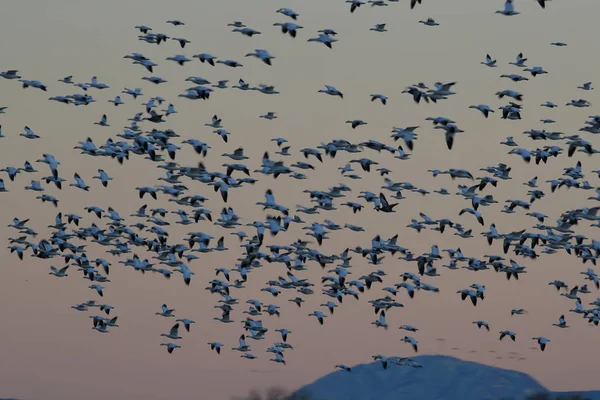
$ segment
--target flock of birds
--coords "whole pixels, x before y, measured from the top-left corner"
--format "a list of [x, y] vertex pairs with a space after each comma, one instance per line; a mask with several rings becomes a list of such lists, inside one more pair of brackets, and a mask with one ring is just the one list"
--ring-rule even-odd
[[[260, 169], [251, 172], [245, 161], [249, 159], [240, 146], [223, 155], [222, 170], [209, 171], [201, 160], [196, 166], [181, 165], [174, 160], [184, 145], [191, 146], [199, 157], [206, 157], [212, 147], [197, 138], [182, 139], [173, 129], [159, 129], [176, 112], [176, 102], [154, 97], [141, 104], [142, 109], [129, 119], [130, 124], [102, 145], [89, 138], [74, 147], [83, 155], [106, 158], [108, 166], [92, 178], [109, 191], [112, 180], [109, 161], [124, 165], [135, 155], [164, 170], [160, 185], [135, 187], [141, 200], [167, 197], [172, 209], [142, 205], [126, 219], [115, 208], [85, 207], [85, 217], [58, 211], [49, 237], [38, 240], [27, 219], [15, 218], [9, 226], [17, 232], [9, 243], [11, 253], [23, 260], [26, 254], [45, 260], [63, 259], [65, 266], [50, 266], [50, 275], [63, 279], [75, 268], [98, 298], [71, 307], [82, 312], [99, 309], [89, 317], [95, 330], [106, 334], [119, 326], [111, 304], [104, 302], [105, 295], [110, 298], [110, 272], [117, 263], [146, 275], [157, 274], [167, 279], [180, 276], [188, 286], [194, 286], [194, 263], [203, 253], [228, 251], [224, 236], [216, 238], [195, 227], [213, 223], [237, 238], [244, 252], [235, 266], [215, 268], [216, 277], [208, 282], [208, 290], [217, 297], [221, 323], [233, 323], [231, 316], [234, 306], [245, 302], [249, 307], [240, 323], [243, 330], [237, 347], [229, 347], [249, 359], [255, 359], [249, 340], [261, 340], [273, 335], [259, 317], [281, 314], [281, 298], [302, 308], [303, 296], [325, 296], [321, 309], [305, 313], [322, 326], [347, 299], [358, 300], [370, 290], [381, 290], [385, 294], [369, 302], [378, 316], [373, 326], [388, 329], [387, 315], [395, 308], [405, 307], [395, 296], [405, 290], [410, 299], [424, 292], [440, 292], [432, 283], [445, 271], [464, 269], [471, 271], [495, 270], [515, 282], [528, 268], [521, 262], [564, 251], [582, 262], [595, 265], [600, 252], [600, 242], [574, 232], [583, 219], [600, 228], [599, 206], [566, 210], [555, 219], [536, 211], [534, 203], [547, 195], [535, 178], [523, 183], [528, 188], [526, 199], [505, 199], [502, 211], [507, 214], [526, 213], [534, 224], [531, 229], [500, 233], [493, 222], [481, 235], [490, 246], [496, 241], [502, 243], [503, 254], [488, 254], [482, 258], [464, 254], [460, 248], [441, 250], [436, 244], [425, 254], [415, 254], [398, 243], [398, 235], [386, 239], [376, 235], [370, 243], [335, 254], [326, 253], [324, 244], [337, 230], [365, 231], [362, 227], [348, 223], [341, 225], [320, 217], [343, 206], [357, 213], [364, 209], [393, 214], [406, 191], [428, 196], [430, 192], [406, 182], [394, 182], [386, 176], [391, 172], [366, 155], [388, 153], [400, 160], [408, 160], [414, 153], [418, 126], [392, 127], [393, 146], [373, 139], [355, 143], [342, 139], [299, 150], [300, 159], [288, 164], [284, 159], [293, 158], [287, 138], [275, 138], [277, 160], [265, 151]], [[354, 197], [350, 187], [342, 182], [326, 190], [305, 190], [311, 205], [291, 208], [277, 202], [273, 190], [266, 190], [264, 201], [255, 203], [270, 213], [265, 219], [245, 223], [227, 203], [230, 192], [235, 196], [246, 186], [268, 177], [301, 180], [308, 178], [301, 171], [330, 167], [340, 152], [357, 153], [356, 158], [339, 168], [344, 179], [362, 179], [354, 165], [368, 175], [374, 168], [384, 181], [383, 191], [365, 191]], [[464, 169], [430, 170], [434, 177], [446, 175], [467, 183], [459, 185], [455, 194], [444, 188], [433, 191], [437, 196], [461, 196], [467, 205], [457, 215], [472, 214], [473, 221], [485, 227], [484, 209], [499, 202], [487, 190], [511, 179], [512, 167], [502, 163], [481, 168], [487, 175], [477, 177]], [[531, 140], [557, 143], [533, 149], [521, 148], [511, 136], [501, 143], [525, 162], [546, 163], [553, 157], [579, 154], [592, 155], [599, 152], [582, 135], [600, 134], [600, 116], [591, 116], [577, 135], [536, 129], [524, 132]], [[52, 188], [91, 191], [86, 178], [75, 173], [72, 181], [60, 175], [61, 162], [49, 153], [35, 161], [49, 171], [45, 176], [32, 179], [25, 189], [40, 194], [35, 198], [59, 208], [60, 199], [49, 193]], [[585, 282], [571, 285], [554, 279], [550, 284], [575, 305], [570, 312], [598, 327], [600, 320], [600, 298], [585, 305], [581, 297], [592, 292]], [[78, 88], [81, 93], [51, 96], [50, 100], [68, 105], [87, 106], [95, 102], [93, 92], [113, 90], [95, 76], [88, 83], [77, 83], [71, 75], [59, 80], [67, 88]], [[271, 296], [274, 303], [253, 298], [238, 300], [253, 271], [266, 263], [280, 267], [279, 278], [268, 281], [261, 291]], [[600, 189], [587, 182], [580, 160], [555, 179], [547, 181], [551, 193], [561, 188], [596, 191], [589, 201], [600, 201]], [[428, 229], [472, 239], [474, 230], [448, 218], [436, 219], [422, 213], [407, 225], [418, 232]], [[175, 310], [163, 303], [156, 315], [174, 321], [161, 344], [171, 353], [180, 346], [180, 341], [197, 321], [176, 316]], [[398, 277], [396, 273], [379, 269], [353, 277], [351, 252], [379, 268], [385, 257], [402, 259], [402, 265], [414, 265], [414, 270], [401, 273], [399, 283], [383, 284]], [[456, 82], [437, 83], [431, 88], [420, 82], [403, 91], [420, 104], [450, 99]], [[199, 76], [185, 78], [192, 86], [179, 96], [184, 100], [209, 100], [214, 91], [229, 88], [227, 79], [214, 84]], [[7, 166], [2, 169], [9, 180], [0, 179], [0, 193], [21, 189], [20, 176], [39, 173], [35, 165], [26, 160], [23, 167]], [[500, 76], [518, 84], [547, 73], [542, 67], [526, 65], [528, 59], [520, 53], [512, 63], [515, 72]], [[221, 64], [234, 69], [243, 66], [240, 62], [203, 53], [188, 56], [179, 54], [166, 59], [183, 66], [197, 58], [207, 69]], [[521, 120], [523, 94], [513, 89], [496, 92], [497, 98], [511, 100], [500, 108], [503, 120]], [[183, 50], [192, 42], [182, 37], [171, 37], [141, 24], [139, 40], [156, 46], [174, 42]], [[285, 364], [284, 353], [291, 348], [292, 331], [278, 326], [274, 343], [266, 351], [274, 354], [270, 361]], [[453, 149], [455, 138], [463, 132], [451, 118], [439, 116], [427, 118], [437, 130], [443, 131], [448, 149]], [[294, 224], [302, 225], [311, 240], [297, 240], [285, 245], [268, 245], [268, 236], [283, 235]], [[273, 24], [295, 39], [303, 27], [297, 24], [301, 16], [287, 7], [276, 11], [288, 20]], [[457, 292], [457, 301], [468, 300], [474, 306], [486, 299], [486, 286], [475, 283]], [[194, 226], [182, 243], [170, 240], [167, 215], [177, 215], [176, 224]], [[0, 73], [4, 80], [20, 82], [23, 88], [34, 88], [46, 92], [50, 87], [40, 81], [23, 79], [16, 69]], [[116, 107], [144, 96], [141, 88], [126, 88], [109, 101]], [[231, 135], [223, 119], [216, 115], [205, 124], [228, 145]], [[153, 74], [159, 65], [141, 53], [133, 53], [123, 57]], [[252, 86], [241, 79], [231, 88], [271, 95], [281, 94], [271, 85]], [[333, 29], [323, 29], [307, 40], [333, 48], [337, 34]], [[385, 369], [389, 363], [420, 368], [410, 357], [375, 355]], [[399, 328], [407, 333], [399, 339], [418, 353], [417, 326], [403, 325]], [[266, 69], [277, 62], [268, 50], [258, 49], [245, 55], [263, 61]], [[589, 281], [593, 291], [600, 289], [600, 277], [591, 267], [581, 272], [581, 279]], [[229, 24], [233, 32], [251, 37], [262, 33], [238, 21]], [[302, 272], [315, 266], [326, 271], [319, 283], [302, 278]], [[326, 84], [318, 93], [345, 99], [342, 91]], [[470, 106], [488, 118], [496, 111], [484, 103]], [[108, 257], [87, 258], [92, 246], [105, 249]], [[34, 140], [41, 136], [27, 125], [19, 136]], [[498, 338], [517, 341], [517, 333], [502, 328]], [[387, 106], [388, 96], [373, 92], [370, 100]], [[167, 83], [166, 79], [153, 75], [141, 78], [155, 85]], [[565, 315], [559, 315], [552, 327], [569, 328]], [[574, 98], [566, 106], [589, 107], [588, 100]], [[543, 352], [551, 339], [541, 336], [533, 338]], [[502, 15], [516, 15], [512, 0], [507, 0]], [[481, 64], [491, 69], [500, 66], [489, 54]], [[227, 347], [218, 341], [206, 343], [218, 354]], [[106, 113], [94, 124], [107, 128], [112, 126]], [[171, 19], [173, 32], [180, 32], [186, 23]], [[368, 0], [370, 6], [388, 6], [394, 1]], [[367, 124], [364, 120], [347, 120], [353, 130]], [[347, 0], [353, 13], [364, 3], [359, 0]], [[473, 325], [491, 331], [488, 322], [479, 319]], [[273, 111], [259, 117], [272, 121], [278, 117]], [[208, 203], [221, 208], [220, 215], [206, 207]], [[431, 18], [419, 22], [429, 26], [439, 25]], [[316, 217], [315, 222], [305, 222], [300, 214]], [[579, 87], [584, 91], [593, 90], [591, 81]], [[385, 33], [385, 24], [378, 24], [372, 30]], [[142, 250], [153, 254], [152, 258], [137, 256]], [[514, 309], [510, 315], [525, 314], [525, 309]], [[340, 363], [335, 367], [351, 372], [350, 367]], [[540, 106], [551, 108], [559, 107], [549, 101]], [[448, 253], [447, 263], [441, 266], [444, 251]], [[550, 125], [556, 121], [546, 118], [540, 122]], [[422, 0], [410, 0], [411, 9]], [[218, 196], [209, 200], [201, 192]], [[545, 0], [536, 0], [543, 9]]]

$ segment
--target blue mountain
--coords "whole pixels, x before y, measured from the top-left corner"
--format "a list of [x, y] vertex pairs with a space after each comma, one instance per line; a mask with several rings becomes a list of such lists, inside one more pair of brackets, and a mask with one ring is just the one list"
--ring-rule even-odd
[[[391, 399], [395, 400], [408, 399], [431, 400], [493, 400], [510, 399], [521, 400], [530, 395], [550, 392], [529, 375], [516, 371], [499, 368], [462, 360], [448, 356], [426, 355], [413, 358], [424, 368], [414, 368], [390, 364], [387, 369], [383, 369], [380, 362], [356, 365], [351, 372], [341, 371], [333, 372], [298, 390], [297, 395], [309, 394], [312, 400], [372, 400]], [[576, 393], [592, 400], [600, 400], [600, 391]], [[553, 395], [566, 395], [574, 393], [553, 393]]]

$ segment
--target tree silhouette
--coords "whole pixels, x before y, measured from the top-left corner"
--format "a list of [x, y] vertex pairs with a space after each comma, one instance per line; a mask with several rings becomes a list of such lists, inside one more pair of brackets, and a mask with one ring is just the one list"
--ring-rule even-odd
[[255, 389], [250, 390], [248, 394], [244, 397], [236, 397], [231, 400], [314, 400], [311, 396], [305, 393], [289, 393], [289, 391], [277, 386], [267, 388], [263, 395], [259, 390]]

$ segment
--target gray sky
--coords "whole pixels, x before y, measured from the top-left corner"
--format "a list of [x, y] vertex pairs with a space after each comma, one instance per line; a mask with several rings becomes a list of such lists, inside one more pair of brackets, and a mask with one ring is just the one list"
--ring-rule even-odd
[[[509, 18], [494, 14], [503, 1], [428, 0], [410, 12], [407, 0], [384, 7], [364, 6], [351, 15], [348, 6], [341, 1], [126, 1], [4, 1], [0, 21], [1, 70], [18, 69], [22, 77], [46, 82], [49, 92], [21, 88], [17, 81], [0, 80], [0, 106], [9, 106], [0, 120], [5, 138], [0, 140], [0, 165], [19, 167], [50, 152], [61, 162], [60, 175], [70, 182], [75, 171], [93, 188], [87, 193], [71, 187], [46, 189], [61, 200], [57, 211], [23, 187], [49, 173], [46, 165], [37, 163], [38, 175], [19, 174], [14, 184], [1, 174], [10, 192], [0, 194], [0, 222], [6, 227], [14, 217], [27, 218], [42, 240], [58, 211], [81, 214], [84, 227], [97, 219], [83, 210], [84, 206], [114, 207], [124, 218], [144, 204], [174, 208], [165, 198], [139, 200], [133, 187], [154, 185], [163, 171], [133, 155], [122, 167], [110, 159], [82, 156], [72, 147], [89, 136], [99, 145], [115, 135], [151, 96], [161, 95], [179, 111], [157, 129], [173, 128], [183, 138], [195, 137], [213, 146], [204, 162], [210, 170], [221, 170], [222, 153], [244, 146], [250, 170], [258, 169], [263, 151], [276, 152], [272, 137], [288, 138], [294, 161], [303, 159], [297, 150], [342, 137], [354, 143], [370, 139], [393, 144], [389, 134], [393, 126], [420, 125], [412, 159], [402, 161], [366, 150], [361, 154], [392, 170], [392, 181], [407, 181], [431, 191], [445, 186], [452, 194], [460, 182], [443, 175], [433, 179], [426, 169], [464, 168], [473, 171], [502, 162], [512, 165], [511, 179], [487, 190], [501, 203], [483, 209], [487, 227], [494, 221], [501, 233], [532, 227], [536, 222], [522, 211], [508, 216], [499, 212], [505, 199], [527, 199], [524, 183], [536, 175], [547, 196], [533, 207], [555, 219], [564, 210], [590, 206], [590, 192], [561, 189], [552, 195], [545, 181], [560, 176], [562, 169], [581, 159], [591, 185], [597, 185], [595, 158], [560, 156], [541, 166], [526, 165], [498, 142], [511, 135], [523, 148], [543, 147], [521, 135], [524, 130], [542, 128], [541, 117], [558, 120], [550, 129], [573, 134], [594, 111], [597, 93], [578, 91], [577, 86], [596, 79], [598, 58], [595, 47], [598, 1], [551, 1], [544, 12], [534, 1], [515, 0], [521, 15]], [[301, 309], [286, 301], [297, 294], [285, 290], [277, 300], [259, 289], [286, 271], [277, 263], [252, 272], [247, 288], [233, 293], [240, 301], [227, 325], [214, 320], [218, 297], [204, 290], [216, 267], [232, 267], [242, 251], [236, 238], [207, 223], [182, 228], [171, 215], [170, 240], [179, 242], [190, 229], [225, 237], [229, 252], [203, 255], [189, 265], [196, 273], [189, 288], [176, 275], [170, 282], [155, 274], [141, 275], [114, 262], [103, 300], [115, 306], [120, 326], [106, 336], [92, 330], [92, 321], [69, 306], [97, 297], [73, 266], [64, 280], [48, 276], [49, 265], [62, 266], [63, 260], [18, 259], [1, 249], [0, 302], [4, 307], [0, 343], [0, 396], [47, 400], [64, 399], [197, 399], [199, 389], [206, 398], [225, 399], [268, 384], [296, 388], [332, 371], [334, 365], [369, 362], [372, 354], [413, 355], [397, 327], [402, 324], [417, 325], [420, 354], [442, 353], [530, 373], [552, 390], [598, 389], [595, 369], [599, 330], [568, 312], [575, 304], [559, 295], [547, 283], [557, 278], [571, 285], [584, 283], [580, 272], [590, 267], [563, 253], [518, 262], [529, 268], [517, 283], [493, 272], [441, 271], [442, 276], [423, 280], [441, 288], [440, 294], [420, 292], [411, 301], [403, 290], [396, 296], [406, 307], [388, 312], [388, 332], [369, 325], [376, 317], [367, 301], [385, 295], [380, 289], [398, 282], [400, 272], [415, 271], [415, 266], [387, 255], [381, 266], [389, 275], [358, 301], [348, 297], [322, 327], [308, 314], [329, 299], [320, 293], [320, 277], [327, 273], [314, 264], [298, 275], [315, 282], [317, 295], [309, 296]], [[468, 257], [502, 253], [501, 245], [487, 246], [473, 217], [457, 213], [468, 204], [458, 196], [419, 195], [407, 192], [394, 214], [375, 213], [370, 205], [355, 216], [345, 208], [302, 218], [309, 222], [326, 219], [363, 226], [367, 232], [334, 231], [319, 250], [330, 255], [355, 246], [367, 247], [377, 232], [386, 238], [399, 234], [398, 243], [420, 255], [436, 243], [443, 249], [460, 247]], [[256, 175], [257, 184], [230, 192], [230, 204], [247, 223], [268, 215], [255, 205], [271, 187], [280, 205], [310, 205], [305, 189], [325, 190], [343, 181], [353, 189], [346, 200], [353, 201], [361, 190], [378, 191], [383, 182], [374, 171], [359, 181], [344, 179], [336, 169], [357, 156], [342, 153], [309, 171], [305, 181]], [[237, 346], [246, 300], [252, 298], [281, 306], [281, 317], [261, 316], [270, 331], [265, 342], [251, 341], [257, 360], [246, 360], [229, 348]], [[188, 77], [272, 84], [282, 93], [276, 97], [234, 90], [216, 91], [208, 102], [180, 99]], [[497, 112], [487, 120], [469, 104], [504, 105], [493, 93], [510, 88], [525, 93], [522, 121], [501, 121]], [[77, 82], [88, 82], [94, 74], [111, 89], [89, 91], [98, 102], [80, 108], [47, 101], [47, 97], [80, 92], [56, 81], [69, 74]], [[176, 309], [176, 315], [198, 321], [172, 356], [158, 345], [173, 322], [155, 315], [163, 302]], [[433, 218], [449, 218], [475, 230], [473, 240], [427, 230], [419, 234], [405, 226], [421, 212]], [[456, 95], [437, 104], [416, 104], [401, 90], [420, 81], [429, 84], [456, 81]], [[520, 71], [507, 63], [523, 51], [530, 66], [540, 65], [550, 73], [517, 85], [498, 75]], [[204, 52], [243, 63], [244, 68], [210, 67], [195, 60], [183, 67], [164, 59], [175, 54], [191, 55]], [[285, 352], [287, 367], [271, 363], [265, 347], [277, 339], [274, 330], [281, 327], [294, 331], [289, 340], [296, 349]], [[174, 40], [157, 47], [137, 40], [139, 23], [192, 42], [182, 50]], [[441, 132], [432, 128], [427, 116], [450, 116], [464, 131], [448, 152]], [[170, 82], [156, 86], [140, 79], [151, 74], [122, 57], [131, 52], [140, 52], [159, 64], [155, 73]], [[272, 23], [289, 20], [274, 11], [287, 6], [300, 14], [298, 38], [285, 37]], [[488, 297], [475, 308], [460, 299], [456, 292], [474, 283], [486, 284]], [[209, 197], [207, 205], [216, 215], [224, 205], [218, 195], [199, 183], [187, 183], [190, 191]], [[339, 32], [333, 50], [306, 40], [325, 27]], [[205, 125], [216, 112], [231, 135], [227, 146]], [[144, 96], [136, 101], [121, 94], [126, 104], [117, 108], [107, 102], [125, 88], [143, 88]], [[250, 38], [231, 32], [227, 23], [238, 19], [263, 34]], [[305, 235], [298, 225], [266, 244], [288, 244]], [[260, 47], [275, 55], [272, 68], [244, 54]], [[352, 275], [355, 279], [373, 268], [354, 253]], [[553, 340], [546, 352], [533, 351], [531, 337], [542, 335]], [[200, 160], [185, 144], [176, 161], [191, 166]], [[114, 179], [105, 190], [91, 177], [103, 167]], [[563, 107], [570, 99], [587, 98], [594, 105], [589, 110]], [[316, 93], [328, 83], [344, 92], [344, 100]], [[517, 331], [518, 342], [498, 341], [498, 330]], [[42, 137], [29, 141], [18, 136], [26, 124]], [[489, 321], [493, 332], [479, 331], [470, 323], [478, 318]], [[370, 102], [370, 93], [384, 93], [390, 98], [387, 106]], [[89, 258], [106, 257], [104, 249], [88, 242]], [[220, 357], [209, 350], [208, 341], [220, 341], [226, 346]], [[583, 221], [576, 232], [594, 238], [598, 233]], [[564, 313], [571, 328], [563, 331], [551, 325]], [[479, 65], [487, 53], [498, 60], [498, 69]], [[344, 120], [363, 119], [369, 124], [353, 131]], [[1, 243], [19, 234], [7, 227], [0, 229]], [[441, 25], [429, 28], [416, 21], [433, 16]], [[387, 23], [388, 33], [368, 31], [375, 23]], [[280, 117], [272, 122], [257, 117], [271, 110]], [[110, 128], [92, 125], [106, 112]], [[552, 111], [538, 106], [548, 99], [560, 106]], [[510, 309], [525, 308], [528, 315], [510, 317]], [[182, 19], [187, 25], [175, 28], [164, 21]], [[512, 350], [527, 358], [523, 361], [507, 359]], [[583, 296], [586, 304], [599, 296], [593, 287], [593, 294]], [[554, 41], [567, 42], [567, 48], [549, 46]]]

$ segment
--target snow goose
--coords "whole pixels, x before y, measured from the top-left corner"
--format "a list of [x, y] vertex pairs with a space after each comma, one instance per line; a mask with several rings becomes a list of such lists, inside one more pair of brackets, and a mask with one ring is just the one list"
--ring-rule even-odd
[[324, 318], [328, 317], [322, 313], [324, 312], [318, 311], [314, 311], [314, 312], [309, 314], [309, 316], [315, 316], [321, 325], [325, 324], [324, 323]]
[[438, 24], [433, 18], [429, 17], [428, 16], [427, 20], [420, 20], [419, 23], [421, 23], [427, 26], [439, 26], [439, 22]]
[[275, 114], [274, 112], [267, 112], [266, 114], [259, 116], [259, 118], [263, 118], [268, 120], [272, 120], [278, 118]]
[[60, 269], [55, 268], [54, 266], [50, 266], [51, 272], [48, 274], [58, 277], [65, 277], [69, 275], [66, 272], [69, 267], [68, 264], [67, 266]]
[[104, 187], [107, 187], [109, 181], [113, 179], [112, 177], [109, 177], [105, 171], [101, 169], [98, 169], [99, 176], [94, 176], [93, 179], [99, 179]]
[[255, 52], [248, 53], [244, 56], [247, 57], [252, 56], [258, 58], [266, 64], [270, 66], [272, 65], [272, 64], [271, 60], [275, 58], [274, 56], [273, 56], [267, 51], [263, 49], [256, 49]]
[[402, 325], [398, 328], [401, 329], [412, 332], [417, 332], [418, 330], [418, 329], [412, 326], [408, 325]]
[[400, 340], [403, 342], [411, 344], [415, 352], [418, 352], [418, 341], [414, 338], [410, 336], [405, 336]]
[[27, 126], [25, 126], [24, 129], [25, 132], [18, 135], [21, 136], [22, 136], [28, 139], [39, 139], [40, 137], [40, 136], [36, 134]]
[[579, 99], [577, 100], [572, 100], [568, 103], [565, 105], [570, 106], [568, 105], [580, 108], [587, 107], [588, 107], [592, 104], [588, 101], [583, 99]]
[[243, 35], [250, 37], [261, 34], [261, 32], [248, 27], [243, 27], [245, 28], [235, 28], [231, 31], [233, 32], [237, 32]]
[[490, 112], [494, 112], [488, 105], [482, 104], [478, 104], [480, 105], [472, 105], [468, 107], [474, 109], [481, 111], [480, 112], [486, 117], [484, 118], [488, 118]]
[[195, 323], [195, 321], [186, 318], [184, 319], [176, 319], [176, 322], [180, 322], [183, 323], [185, 329], [186, 329], [189, 333], [191, 324]]
[[538, 343], [540, 347], [541, 351], [544, 351], [547, 345], [550, 341], [550, 340], [544, 337], [533, 337], [532, 340], [536, 340]]
[[22, 87], [25, 88], [31, 87], [39, 89], [43, 91], [47, 91], [47, 86], [38, 81], [34, 80], [20, 80], [18, 81], [22, 83]]
[[364, 125], [368, 124], [367, 123], [361, 120], [357, 119], [355, 120], [347, 120], [346, 123], [351, 124], [352, 128], [354, 129], [359, 126]]
[[379, 32], [387, 32], [387, 29], [385, 29], [386, 24], [384, 23], [379, 23], [381, 24], [377, 24], [373, 27], [368, 30]]
[[85, 191], [89, 191], [89, 186], [85, 184], [85, 183], [78, 173], [75, 173], [74, 176], [76, 183], [72, 184], [69, 185], [80, 189]]
[[289, 22], [281, 23], [276, 23], [272, 25], [274, 26], [280, 26], [283, 34], [289, 33], [290, 36], [294, 38], [297, 36], [297, 30], [299, 29], [303, 29], [303, 27], [294, 23]]
[[202, 53], [191, 56], [194, 58], [198, 58], [200, 62], [205, 63], [205, 62], [212, 66], [215, 66], [215, 61], [216, 57], [210, 54], [206, 53]]
[[297, 20], [297, 18], [299, 15], [299, 14], [288, 8], [281, 8], [276, 11], [276, 12], [282, 14], [291, 18], [294, 20]]
[[388, 325], [386, 321], [386, 318], [385, 311], [382, 310], [379, 315], [379, 319], [371, 323], [377, 327], [382, 327], [386, 330], [388, 329]]
[[338, 96], [343, 99], [343, 94], [337, 89], [333, 86], [327, 85], [325, 85], [326, 89], [322, 89], [317, 92], [320, 93], [324, 93], [333, 96]]
[[509, 336], [513, 341], [516, 341], [516, 335], [514, 332], [506, 330], [502, 330], [504, 331], [500, 331], [500, 335], [499, 340], [502, 340], [505, 336]]
[[269, 359], [269, 361], [272, 361], [277, 363], [281, 363], [285, 365], [286, 363], [286, 362], [283, 358], [282, 354], [280, 353], [276, 353], [275, 358]]
[[159, 315], [165, 317], [174, 317], [176, 316], [172, 313], [176, 310], [174, 309], [169, 309], [166, 304], [163, 304], [161, 307], [161, 312], [154, 313], [156, 314], [154, 315]]
[[100, 285], [96, 284], [94, 284], [89, 286], [88, 287], [88, 288], [96, 290], [97, 293], [102, 297], [103, 297], [103, 291], [104, 287]]
[[0, 76], [6, 79], [12, 80], [13, 79], [20, 79], [21, 77], [22, 76], [18, 75], [18, 70], [10, 70], [6, 71], [0, 72]]
[[110, 126], [107, 121], [107, 117], [106, 114], [103, 114], [100, 121], [98, 122], [96, 122], [93, 124], [101, 126], [106, 127]]
[[171, 38], [171, 39], [176, 41], [180, 44], [181, 48], [185, 48], [185, 45], [192, 42], [184, 38]]
[[126, 104], [121, 100], [120, 96], [116, 96], [113, 100], [108, 100], [108, 102], [110, 102], [114, 104], [116, 106], [118, 106], [122, 104]]
[[161, 343], [161, 346], [166, 346], [169, 354], [172, 354], [174, 350], [181, 347], [181, 346], [171, 342], [167, 343]]
[[218, 342], [208, 342], [211, 348], [211, 350], [214, 350], [218, 353], [216, 354], [220, 354], [221, 350], [221, 349], [223, 346], [223, 344]]
[[517, 15], [520, 13], [514, 10], [513, 0], [506, 0], [504, 5], [504, 9], [496, 11], [497, 14], [501, 14], [507, 16], [512, 16]]
[[486, 54], [486, 60], [480, 63], [489, 67], [496, 67], [497, 61], [497, 60], [490, 58], [492, 57], [488, 54]]
[[182, 66], [187, 62], [193, 61], [192, 60], [183, 55], [177, 55], [175, 56], [171, 56], [166, 58], [166, 60], [174, 61], [175, 62], [181, 66]]
[[372, 102], [378, 99], [379, 100], [380, 100], [383, 105], [386, 105], [387, 101], [387, 96], [380, 94], [370, 94], [371, 98], [371, 102]]
[[365, 3], [360, 0], [347, 0], [344, 2], [352, 4], [351, 5], [350, 8], [350, 12], [353, 13], [359, 7]]
[[475, 323], [480, 330], [482, 326], [486, 328], [488, 332], [489, 330], [490, 332], [490, 328], [488, 323], [484, 321], [478, 320], [473, 322], [474, 325]]
[[509, 62], [509, 64], [522, 68], [528, 67], [525, 64], [525, 63], [528, 59], [523, 57], [523, 53], [522, 52], [518, 54], [516, 58], [516, 61], [512, 62]]
[[176, 323], [170, 330], [168, 334], [163, 333], [163, 334], [159, 335], [172, 339], [177, 340], [183, 338], [178, 335], [179, 323]]
[[533, 77], [535, 77], [538, 75], [545, 74], [549, 73], [543, 69], [543, 68], [539, 66], [535, 66], [531, 68], [525, 68], [524, 71], [530, 72]]
[[319, 42], [323, 44], [329, 48], [332, 49], [332, 44], [338, 40], [336, 39], [335, 39], [328, 35], [324, 34], [319, 34], [319, 36], [315, 38], [311, 38], [306, 41], [309, 42]]
[[569, 327], [566, 322], [564, 315], [561, 315], [559, 318], [559, 319], [558, 323], [554, 323], [553, 326], [556, 326], [560, 328], [567, 328]]
[[595, 89], [591, 86], [592, 84], [592, 82], [587, 82], [582, 85], [577, 87], [579, 89], [585, 90], [587, 91]]

